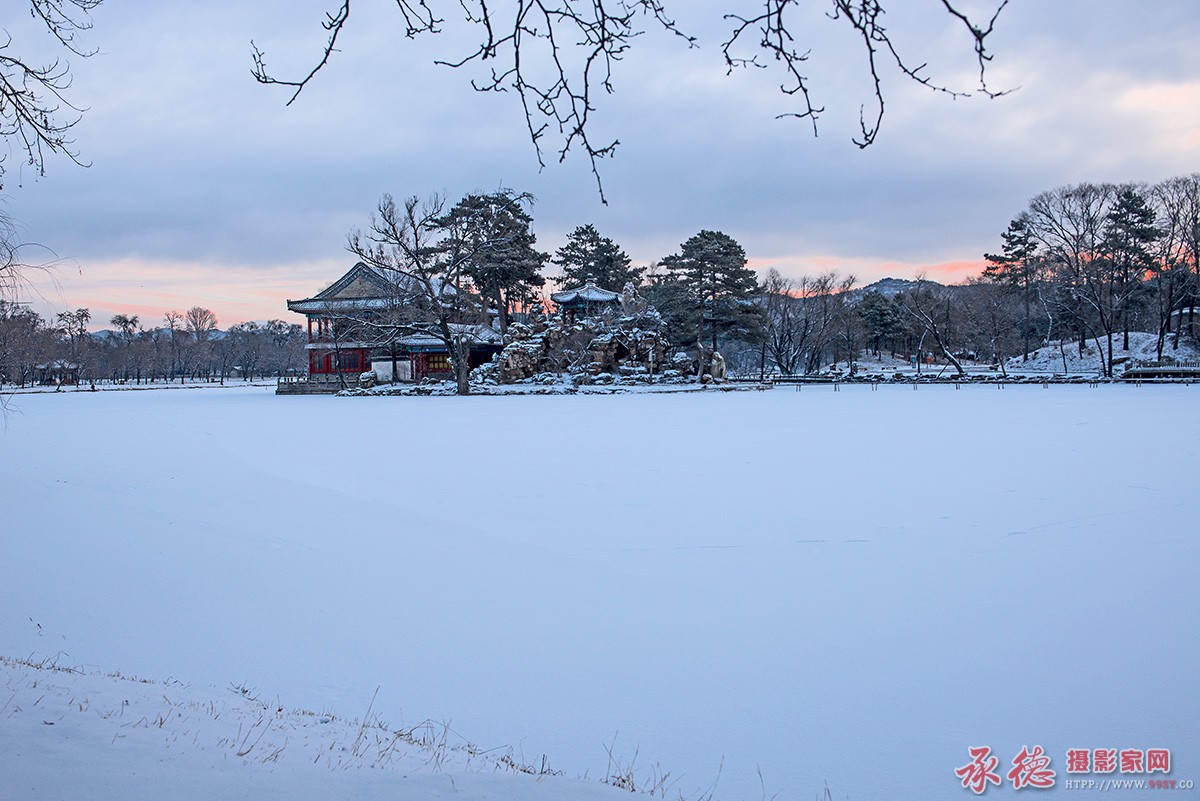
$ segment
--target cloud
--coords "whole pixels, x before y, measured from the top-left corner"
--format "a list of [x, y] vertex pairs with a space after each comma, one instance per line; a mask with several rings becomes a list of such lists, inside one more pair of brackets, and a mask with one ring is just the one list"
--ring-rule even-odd
[[92, 262], [69, 269], [59, 269], [52, 275], [34, 275], [29, 278], [35, 285], [33, 308], [48, 318], [58, 309], [91, 308], [95, 328], [105, 327], [109, 318], [115, 313], [138, 314], [147, 328], [159, 324], [165, 311], [201, 306], [214, 311], [223, 327], [246, 320], [282, 319], [299, 322], [286, 308], [286, 299], [299, 299], [314, 294], [341, 275], [351, 264], [350, 259], [276, 264], [270, 266], [131, 258]]
[[[779, 91], [780, 72], [754, 69], [726, 73], [718, 48], [730, 25], [710, 4], [673, 4], [683, 26], [702, 36], [699, 51], [662, 32], [642, 36], [614, 71], [615, 94], [595, 94], [596, 141], [620, 140], [616, 157], [600, 164], [610, 205], [601, 205], [586, 158], [574, 151], [560, 165], [550, 139], [540, 171], [514, 93], [480, 95], [468, 84], [481, 65], [455, 70], [433, 65], [434, 56], [466, 52], [470, 42], [452, 29], [445, 37], [406, 41], [398, 13], [386, 4], [359, 5], [329, 68], [288, 108], [283, 91], [255, 84], [249, 76], [250, 38], [266, 49], [270, 66], [284, 76], [307, 70], [324, 39], [319, 16], [281, 2], [241, 3], [223, 0], [199, 5], [104, 4], [89, 35], [104, 53], [76, 65], [76, 96], [89, 110], [76, 133], [89, 170], [53, 160], [47, 178], [15, 190], [10, 210], [36, 238], [83, 266], [84, 276], [65, 281], [64, 297], [111, 305], [211, 305], [226, 320], [278, 316], [289, 293], [307, 294], [348, 267], [346, 232], [366, 223], [382, 193], [449, 196], [506, 186], [535, 193], [538, 246], [553, 251], [576, 225], [592, 222], [642, 263], [660, 259], [701, 228], [722, 230], [739, 240], [755, 262], [804, 271], [829, 263], [867, 278], [885, 271], [955, 275], [999, 244], [999, 234], [1034, 194], [1080, 180], [1156, 180], [1196, 169], [1199, 50], [1189, 42], [1200, 16], [1194, 0], [1166, 0], [1135, 9], [1111, 0], [1009, 5], [997, 23], [993, 85], [1021, 87], [1005, 98], [954, 100], [892, 75], [884, 77], [889, 109], [877, 144], [863, 152], [848, 142], [857, 129], [859, 104], [870, 97], [859, 50], [848, 32], [813, 10], [796, 19], [813, 50], [814, 99], [827, 107], [816, 139], [806, 122], [775, 117], [793, 106]], [[960, 86], [974, 84], [972, 54], [955, 23], [934, 12], [897, 4], [889, 21], [912, 54], [930, 55], [933, 72]], [[97, 278], [110, 269], [116, 277], [104, 288]]]

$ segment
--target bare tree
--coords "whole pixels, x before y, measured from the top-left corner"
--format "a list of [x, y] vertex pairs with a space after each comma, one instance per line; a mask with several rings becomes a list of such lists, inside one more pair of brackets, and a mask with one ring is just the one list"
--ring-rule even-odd
[[[965, 375], [965, 371], [959, 359], [954, 354], [950, 337], [952, 321], [952, 298], [944, 287], [936, 287], [925, 281], [924, 276], [917, 276], [918, 285], [913, 291], [904, 293], [898, 297], [901, 307], [917, 325], [924, 335], [930, 336], [943, 358], [952, 365], [959, 376]], [[918, 353], [918, 365], [922, 354]]]
[[762, 361], [764, 365], [768, 356], [778, 371], [786, 376], [796, 374], [801, 366], [812, 325], [811, 321], [803, 313], [802, 298], [809, 290], [810, 286], [807, 276], [797, 281], [783, 276], [775, 269], [771, 267], [762, 287], [762, 303], [766, 317], [766, 333], [762, 346]]
[[132, 378], [140, 384], [142, 350], [138, 345], [138, 339], [141, 329], [139, 316], [119, 313], [110, 317], [110, 324], [115, 327], [119, 335], [119, 339], [115, 344], [108, 372], [114, 380], [130, 380], [132, 371]]
[[[449, 16], [468, 29], [478, 44], [435, 63], [454, 68], [478, 64], [488, 71], [470, 83], [479, 92], [514, 92], [523, 108], [527, 129], [539, 163], [544, 166], [543, 139], [555, 138], [559, 162], [574, 148], [582, 149], [589, 160], [601, 199], [605, 199], [597, 161], [614, 153], [619, 141], [595, 141], [589, 125], [600, 95], [612, 93], [614, 69], [640, 36], [653, 27], [678, 37], [688, 47], [697, 47], [697, 38], [683, 31], [669, 14], [664, 0], [395, 0], [408, 39], [443, 33]], [[781, 92], [798, 106], [779, 115], [810, 121], [815, 135], [823, 108], [813, 100], [813, 81], [805, 72], [810, 50], [797, 39], [812, 41], [820, 37], [807, 31], [801, 37], [796, 17], [806, 4], [799, 0], [759, 0], [758, 13], [744, 15], [733, 10], [723, 15], [730, 31], [720, 50], [727, 69], [776, 67], [782, 71]], [[871, 99], [860, 108], [860, 133], [853, 141], [862, 149], [875, 142], [885, 111], [884, 78], [889, 69], [936, 92], [962, 98], [971, 92], [941, 84], [928, 75], [924, 58], [909, 58], [884, 23], [886, 0], [827, 0], [829, 21], [852, 29], [861, 47], [861, 57], [873, 87]], [[322, 23], [328, 35], [317, 62], [306, 74], [293, 78], [278, 78], [267, 69], [264, 52], [252, 42], [253, 76], [262, 83], [281, 85], [290, 90], [290, 105], [338, 51], [338, 40], [351, 19], [351, 0], [340, 0]], [[962, 10], [964, 3], [941, 0], [939, 11], [962, 31], [979, 69], [976, 91], [993, 98], [1005, 93], [988, 87], [986, 71], [992, 56], [987, 43], [1008, 0], [995, 3], [994, 10], [979, 17]]]
[[851, 274], [843, 277], [832, 271], [813, 277], [805, 275], [797, 279], [785, 278], [772, 268], [763, 284], [760, 302], [764, 312], [766, 329], [761, 358], [765, 362], [768, 358], [784, 374], [811, 373], [821, 369], [827, 357], [836, 361], [843, 354], [852, 362], [859, 351], [859, 337], [864, 333], [857, 305], [853, 302], [852, 291], [858, 279]]
[[217, 318], [213, 312], [203, 307], [193, 306], [184, 314], [184, 321], [187, 329], [197, 343], [206, 342], [217, 328]]
[[[71, 82], [69, 62], [56, 58], [45, 64], [38, 63], [15, 52], [13, 38], [5, 32], [0, 48], [0, 137], [21, 151], [25, 162], [40, 175], [44, 173], [45, 159], [48, 153], [62, 153], [76, 163], [81, 163], [68, 136], [80, 119], [82, 110], [66, 98]], [[88, 57], [96, 51], [81, 49], [77, 36], [92, 27], [90, 14], [104, 0], [29, 0], [29, 11], [33, 18], [41, 22], [57, 44], [75, 56]], [[0, 157], [0, 179], [4, 173], [3, 157]]]
[[7, 216], [0, 211], [0, 300], [15, 298], [20, 284], [20, 273], [21, 263], [19, 254], [20, 248], [15, 227]]
[[[69, 139], [70, 130], [79, 122], [82, 112], [65, 97], [72, 83], [68, 61], [57, 57], [44, 64], [16, 51], [13, 37], [6, 31], [0, 31], [0, 134], [9, 152], [0, 154], [0, 186], [2, 190], [8, 155], [16, 151], [38, 176], [44, 174], [46, 155], [53, 153], [63, 154], [78, 164], [82, 164]], [[104, 0], [28, 0], [30, 17], [42, 24], [57, 46], [77, 56], [86, 58], [96, 52], [82, 49], [76, 37], [92, 27], [90, 13]], [[17, 297], [26, 268], [47, 266], [25, 264], [20, 257], [23, 245], [7, 212], [0, 209], [0, 300]]]
[[163, 316], [164, 328], [163, 334], [170, 358], [169, 367], [170, 380], [178, 375], [181, 385], [185, 381], [187, 362], [189, 355], [185, 340], [184, 315], [176, 310], [168, 310]]
[[[857, 277], [851, 274], [846, 276], [838, 283], [834, 296], [836, 312], [834, 318], [836, 325], [836, 341], [841, 348], [852, 376], [856, 371], [856, 362], [859, 350], [859, 339], [863, 331], [861, 318], [856, 312], [854, 305], [851, 301], [851, 293], [857, 281]], [[838, 352], [835, 347], [834, 362], [838, 360]]]
[[90, 375], [91, 369], [90, 359], [92, 355], [87, 327], [91, 319], [91, 311], [87, 308], [78, 308], [74, 311], [63, 312], [56, 314], [57, 331], [65, 340], [67, 348], [67, 358], [75, 365], [81, 380], [86, 373], [94, 380], [94, 375]]
[[295, 371], [299, 366], [305, 354], [305, 337], [300, 325], [276, 319], [268, 321], [260, 330], [262, 336], [266, 338], [266, 369], [273, 371], [279, 376]]
[[34, 380], [34, 365], [40, 361], [49, 361], [54, 348], [54, 333], [37, 313], [22, 305], [0, 299], [0, 387], [7, 381], [22, 386]]
[[[1111, 206], [1115, 189], [1110, 185], [1084, 183], [1043, 192], [1031, 200], [1028, 211], [1030, 229], [1042, 248], [1056, 290], [1052, 299], [1063, 310], [1059, 315], [1074, 325], [1081, 356], [1089, 333], [1095, 334], [1096, 342], [1100, 348], [1099, 331], [1110, 331], [1114, 323], [1107, 311], [1102, 256], [1105, 220]], [[1112, 367], [1106, 359], [1104, 371], [1107, 375]]]
[[[839, 287], [847, 282], [836, 273], [831, 271], [820, 275], [812, 279], [804, 279], [808, 285], [808, 290], [801, 289], [800, 296], [803, 301], [804, 316], [811, 321], [811, 333], [806, 362], [805, 372], [811, 373], [821, 369], [827, 351], [832, 355], [833, 344], [838, 316], [843, 311], [847, 298], [838, 292]], [[850, 287], [854, 282], [854, 278], [850, 277]]]
[[[1181, 332], [1194, 333], [1194, 312], [1200, 284], [1200, 173], [1166, 180], [1152, 188], [1151, 197], [1158, 211], [1161, 228], [1151, 280], [1156, 290], [1158, 321], [1157, 356], [1162, 359], [1166, 336], [1171, 332], [1173, 319], [1178, 318], [1174, 326], [1173, 348], [1177, 349]], [[1184, 309], [1188, 311], [1186, 324], [1183, 318]]]
[[976, 357], [986, 354], [990, 363], [998, 367], [1002, 374], [1007, 374], [1006, 360], [1016, 346], [1024, 340], [1024, 333], [1028, 328], [1020, 323], [1028, 321], [1028, 303], [1024, 304], [1026, 308], [1024, 317], [1016, 305], [1010, 287], [983, 277], [969, 280], [971, 291], [963, 294], [963, 329], [964, 341]]
[[221, 342], [222, 349], [228, 353], [231, 360], [230, 367], [240, 369], [243, 378], [251, 381], [258, 368], [261, 352], [259, 346], [258, 327], [256, 323], [249, 321], [232, 325], [228, 330], [227, 335]]
[[384, 195], [366, 233], [355, 229], [350, 235], [348, 249], [366, 263], [391, 280], [394, 290], [390, 307], [370, 317], [358, 318], [358, 325], [372, 334], [375, 342], [386, 343], [406, 334], [423, 334], [437, 339], [446, 349], [454, 372], [458, 394], [469, 394], [470, 349], [480, 329], [487, 322], [486, 306], [471, 282], [470, 270], [482, 253], [498, 243], [468, 235], [462, 218], [448, 213], [444, 199], [434, 196], [425, 201], [412, 196], [398, 207], [391, 195]]

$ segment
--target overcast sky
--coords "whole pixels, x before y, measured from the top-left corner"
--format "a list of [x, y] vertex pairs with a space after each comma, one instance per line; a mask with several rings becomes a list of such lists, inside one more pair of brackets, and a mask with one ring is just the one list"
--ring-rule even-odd
[[[403, 21], [392, 2], [357, 3], [334, 60], [290, 108], [284, 90], [256, 85], [250, 74], [250, 39], [264, 49], [275, 72], [293, 76], [313, 63], [323, 41], [322, 14], [335, 0], [273, 2], [108, 0], [97, 12], [86, 42], [101, 51], [89, 60], [73, 59], [72, 99], [88, 109], [74, 136], [86, 169], [52, 157], [40, 179], [9, 155], [3, 202], [27, 239], [45, 243], [63, 258], [54, 281], [40, 280], [31, 295], [42, 313], [88, 305], [101, 326], [118, 310], [158, 324], [165, 309], [201, 305], [215, 310], [223, 327], [244, 319], [292, 318], [284, 300], [314, 294], [350, 266], [346, 233], [365, 224], [382, 194], [459, 196], [504, 186], [536, 195], [535, 228], [540, 248], [553, 252], [575, 226], [591, 222], [642, 264], [660, 259], [701, 228], [724, 230], [743, 244], [754, 267], [796, 276], [831, 270], [858, 275], [860, 285], [887, 276], [959, 280], [980, 270], [982, 252], [997, 249], [1006, 224], [1037, 192], [1077, 181], [1153, 181], [1200, 170], [1200, 5], [1195, 1], [1013, 0], [997, 22], [989, 84], [1017, 90], [1001, 99], [951, 99], [890, 75], [885, 82], [889, 110], [877, 143], [863, 152], [852, 144], [861, 103], [870, 100], [863, 63], [845, 26], [824, 18], [821, 0], [795, 30], [814, 54], [809, 71], [817, 103], [826, 107], [817, 139], [806, 122], [774, 117], [794, 107], [777, 91], [782, 75], [767, 69], [726, 75], [720, 52], [723, 8], [753, 10], [752, 0], [666, 4], [702, 45], [692, 51], [661, 31], [646, 34], [617, 68], [612, 95], [598, 98], [594, 136], [621, 140], [615, 157], [600, 164], [609, 206], [602, 205], [586, 160], [576, 152], [559, 165], [551, 141], [540, 172], [515, 95], [477, 95], [468, 83], [479, 71], [434, 66], [433, 58], [466, 54], [470, 43], [457, 32], [415, 43], [403, 38]], [[971, 44], [932, 0], [904, 0], [890, 27], [916, 62], [929, 61], [932, 76], [968, 90], [974, 86]], [[18, 22], [16, 41], [45, 41]]]

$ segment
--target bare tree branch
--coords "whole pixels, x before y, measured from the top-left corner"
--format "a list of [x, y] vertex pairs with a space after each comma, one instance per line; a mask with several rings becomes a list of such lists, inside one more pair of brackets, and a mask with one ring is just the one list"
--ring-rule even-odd
[[[935, 83], [930, 76], [922, 74], [928, 64], [924, 62], [914, 67], [902, 57], [886, 27], [882, 24], [885, 11], [881, 0], [834, 0], [833, 19], [843, 19], [860, 35], [874, 91], [874, 112], [872, 121], [868, 123], [864, 105], [860, 110], [860, 137], [852, 141], [861, 148], [866, 148], [875, 142], [885, 111], [885, 102], [877, 54], [882, 51], [890, 55], [896, 69], [904, 76], [934, 91], [957, 97], [968, 97], [972, 93]], [[980, 28], [948, 0], [941, 1], [948, 14], [962, 22], [972, 34], [974, 48], [980, 69], [980, 91], [992, 99], [1008, 93], [988, 90], [985, 79], [985, 66], [992, 57], [986, 47], [986, 39], [991, 33], [999, 15], [1009, 0], [1002, 0], [992, 16], [986, 29]]]
[[264, 58], [264, 53], [252, 42], [254, 68], [253, 66], [252, 73], [256, 80], [264, 84], [272, 84], [293, 87], [294, 91], [286, 104], [290, 106], [315, 75], [326, 66], [336, 49], [337, 39], [349, 18], [350, 12], [350, 0], [345, 0], [336, 12], [326, 14], [326, 20], [321, 24], [330, 34], [324, 47], [322, 57], [306, 76], [299, 80], [285, 80], [273, 78], [268, 74]]
[[82, 57], [89, 57], [95, 54], [97, 50], [82, 50], [77, 46], [75, 37], [78, 32], [90, 30], [92, 26], [90, 12], [100, 6], [103, 0], [30, 0], [31, 14], [41, 19], [51, 34], [65, 47], [73, 53]]
[[[24, 153], [25, 161], [42, 176], [47, 153], [62, 153], [76, 163], [83, 165], [68, 136], [70, 130], [81, 118], [83, 111], [65, 98], [71, 84], [69, 65], [58, 58], [44, 64], [38, 64], [13, 51], [13, 38], [5, 32], [0, 48], [0, 136], [11, 146], [14, 141]], [[29, 0], [31, 16], [41, 21], [58, 43], [72, 53], [86, 58], [96, 52], [80, 49], [76, 35], [92, 28], [91, 13], [103, 0]], [[0, 178], [3, 174], [4, 156], [0, 156]]]
[[[681, 37], [689, 47], [696, 47], [696, 38], [683, 32], [668, 14], [663, 0], [456, 0], [460, 19], [477, 30], [479, 45], [462, 57], [437, 59], [435, 63], [458, 69], [475, 62], [488, 67], [487, 77], [471, 79], [472, 88], [481, 92], [515, 92], [521, 104], [528, 133], [540, 167], [544, 168], [543, 143], [547, 136], [556, 137], [559, 163], [575, 148], [586, 153], [602, 201], [606, 202], [598, 162], [614, 154], [620, 140], [596, 141], [591, 132], [596, 95], [612, 93], [615, 64], [623, 58], [638, 37], [653, 27]], [[781, 65], [785, 76], [779, 87], [784, 96], [799, 98], [800, 108], [777, 116], [808, 119], [816, 136], [818, 118], [825, 110], [812, 98], [810, 78], [802, 71], [811, 51], [797, 46], [790, 12], [800, 7], [802, 0], [761, 0], [760, 13], [753, 15], [725, 14], [733, 29], [720, 48], [727, 69]], [[963, 98], [972, 93], [936, 83], [925, 73], [926, 63], [915, 66], [903, 57], [883, 22], [885, 0], [827, 0], [832, 3], [829, 19], [845, 21], [859, 36], [873, 88], [872, 113], [860, 107], [860, 135], [852, 140], [862, 149], [871, 145], [878, 134], [885, 110], [880, 53], [902, 75], [937, 92]], [[350, 15], [350, 0], [343, 0], [337, 10], [327, 13], [323, 26], [330, 32], [317, 64], [299, 80], [276, 79], [267, 72], [263, 51], [253, 44], [254, 76], [261, 83], [292, 87], [289, 105], [328, 63]], [[1007, 92], [990, 90], [985, 79], [987, 63], [993, 59], [986, 42], [1008, 0], [1001, 0], [986, 25], [977, 23], [950, 0], [941, 0], [942, 10], [967, 28], [979, 68], [979, 92], [993, 98]], [[441, 32], [444, 19], [434, 7], [439, 0], [396, 0], [408, 38]]]
[[729, 73], [736, 67], [750, 67], [765, 68], [769, 65], [760, 62], [757, 55], [747, 57], [734, 55], [734, 48], [749, 29], [756, 29], [760, 35], [757, 47], [766, 52], [777, 62], [781, 62], [788, 77], [780, 87], [781, 93], [791, 96], [796, 95], [800, 97], [803, 105], [802, 111], [782, 114], [776, 118], [788, 116], [810, 120], [815, 137], [817, 133], [817, 118], [825, 109], [813, 105], [809, 92], [808, 79], [800, 71], [800, 65], [808, 60], [811, 51], [798, 52], [794, 46], [794, 40], [784, 19], [784, 13], [791, 6], [795, 5], [795, 0], [765, 0], [764, 12], [756, 17], [747, 18], [732, 14], [725, 15], [725, 19], [736, 23], [732, 33], [722, 46], [722, 51]]
[[1003, 0], [996, 9], [985, 28], [975, 25], [968, 16], [956, 9], [949, 0], [942, 0], [943, 5], [949, 14], [960, 20], [972, 35], [979, 68], [979, 85], [980, 91], [989, 97], [993, 98], [1008, 94], [1011, 90], [992, 91], [988, 88], [986, 78], [986, 67], [993, 57], [987, 50], [985, 40], [993, 32], [995, 24], [1000, 14], [1008, 4], [1009, 0]]

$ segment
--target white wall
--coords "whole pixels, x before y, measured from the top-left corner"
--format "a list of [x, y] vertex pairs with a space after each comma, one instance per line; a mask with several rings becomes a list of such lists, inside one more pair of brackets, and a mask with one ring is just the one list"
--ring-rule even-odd
[[395, 378], [393, 378], [392, 369], [393, 363], [390, 358], [379, 359], [374, 357], [371, 361], [371, 369], [376, 373], [378, 382], [389, 383], [393, 381], [411, 381], [411, 364], [407, 355], [397, 357]]

